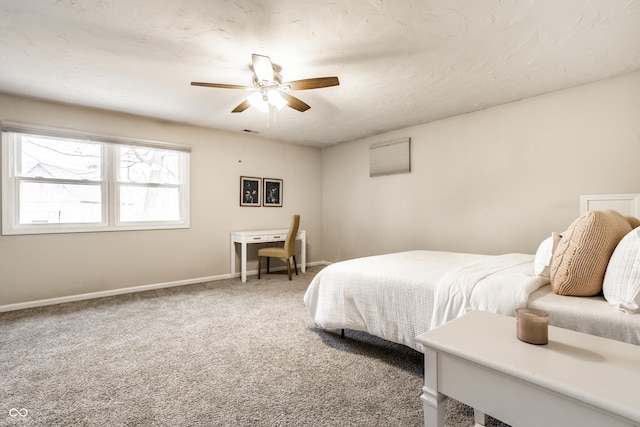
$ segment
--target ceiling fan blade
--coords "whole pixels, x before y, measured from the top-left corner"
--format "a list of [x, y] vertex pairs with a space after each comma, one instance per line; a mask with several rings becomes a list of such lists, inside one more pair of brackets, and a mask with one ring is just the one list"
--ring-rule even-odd
[[273, 82], [274, 76], [273, 66], [269, 57], [261, 55], [256, 54], [252, 54], [253, 69], [258, 81], [262, 81]]
[[335, 86], [339, 85], [339, 81], [338, 77], [326, 77], [312, 78], [299, 80], [283, 83], [282, 86], [289, 86], [293, 90], [304, 90], [320, 88]]
[[245, 100], [232, 110], [232, 113], [239, 113], [244, 111], [248, 108], [250, 107], [250, 102], [249, 104], [248, 100]]
[[226, 84], [211, 83], [199, 82], [191, 82], [191, 85], [196, 86], [210, 87], [217, 88], [238, 89], [251, 89], [251, 87], [238, 85]]
[[310, 106], [299, 99], [287, 93], [283, 92], [279, 93], [283, 96], [288, 103], [288, 106], [292, 108], [301, 112], [307, 111], [310, 107]]

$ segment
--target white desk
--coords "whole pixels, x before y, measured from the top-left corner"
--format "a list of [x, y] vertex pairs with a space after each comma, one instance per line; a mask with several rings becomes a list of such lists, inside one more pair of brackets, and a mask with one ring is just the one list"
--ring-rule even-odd
[[[285, 241], [289, 229], [277, 229], [273, 230], [236, 231], [231, 232], [230, 243], [230, 277], [236, 277], [235, 266], [235, 243], [241, 244], [241, 278], [242, 282], [246, 282], [246, 278], [247, 272], [246, 268], [247, 254], [247, 244], [275, 242]], [[306, 230], [299, 230], [296, 236], [296, 240], [301, 240], [301, 260], [300, 258], [301, 270], [304, 274], [306, 270]]]
[[640, 346], [615, 341], [556, 327], [549, 326], [549, 344], [540, 346], [524, 343], [516, 338], [516, 318], [479, 311], [474, 311], [418, 336], [415, 340], [425, 346], [425, 383], [421, 397], [423, 405], [426, 426], [443, 426], [445, 402], [448, 396], [474, 407], [476, 426], [486, 424], [486, 413], [513, 426], [588, 426], [595, 427], [640, 426], [640, 409], [637, 386], [640, 382]]

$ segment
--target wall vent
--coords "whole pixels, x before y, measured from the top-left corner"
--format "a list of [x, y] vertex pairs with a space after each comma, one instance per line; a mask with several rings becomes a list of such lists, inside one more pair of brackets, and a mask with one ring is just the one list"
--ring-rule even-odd
[[410, 137], [400, 139], [371, 145], [369, 150], [370, 164], [370, 177], [407, 173], [411, 173], [410, 148]]

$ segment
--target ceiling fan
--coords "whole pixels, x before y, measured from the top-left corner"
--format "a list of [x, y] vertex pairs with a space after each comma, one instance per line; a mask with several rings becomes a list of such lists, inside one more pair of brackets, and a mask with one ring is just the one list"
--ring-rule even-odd
[[242, 112], [251, 106], [256, 107], [259, 111], [268, 112], [272, 106], [280, 109], [287, 106], [301, 112], [308, 110], [310, 106], [298, 98], [287, 93], [292, 90], [307, 90], [335, 86], [339, 85], [338, 77], [322, 77], [283, 82], [279, 73], [280, 67], [272, 63], [269, 57], [252, 53], [253, 87], [229, 84], [198, 82], [191, 82], [191, 85], [218, 88], [253, 90], [251, 95], [232, 110], [232, 114]]

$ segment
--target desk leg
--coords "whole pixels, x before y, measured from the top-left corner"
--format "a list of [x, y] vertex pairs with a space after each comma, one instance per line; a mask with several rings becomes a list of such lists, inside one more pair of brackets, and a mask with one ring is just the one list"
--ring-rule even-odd
[[247, 270], [247, 246], [246, 242], [242, 242], [241, 245], [241, 280], [243, 283], [246, 282]]
[[236, 274], [235, 269], [235, 243], [232, 238], [231, 240], [230, 247], [230, 278], [235, 278]]
[[425, 384], [422, 390], [421, 400], [423, 401], [424, 423], [424, 427], [444, 427], [445, 411], [447, 396], [437, 391], [437, 374], [438, 370], [437, 361], [438, 361], [437, 352], [425, 347], [424, 359], [425, 363]]
[[301, 263], [302, 261], [301, 269], [302, 273], [306, 273], [306, 235], [301, 241]]

